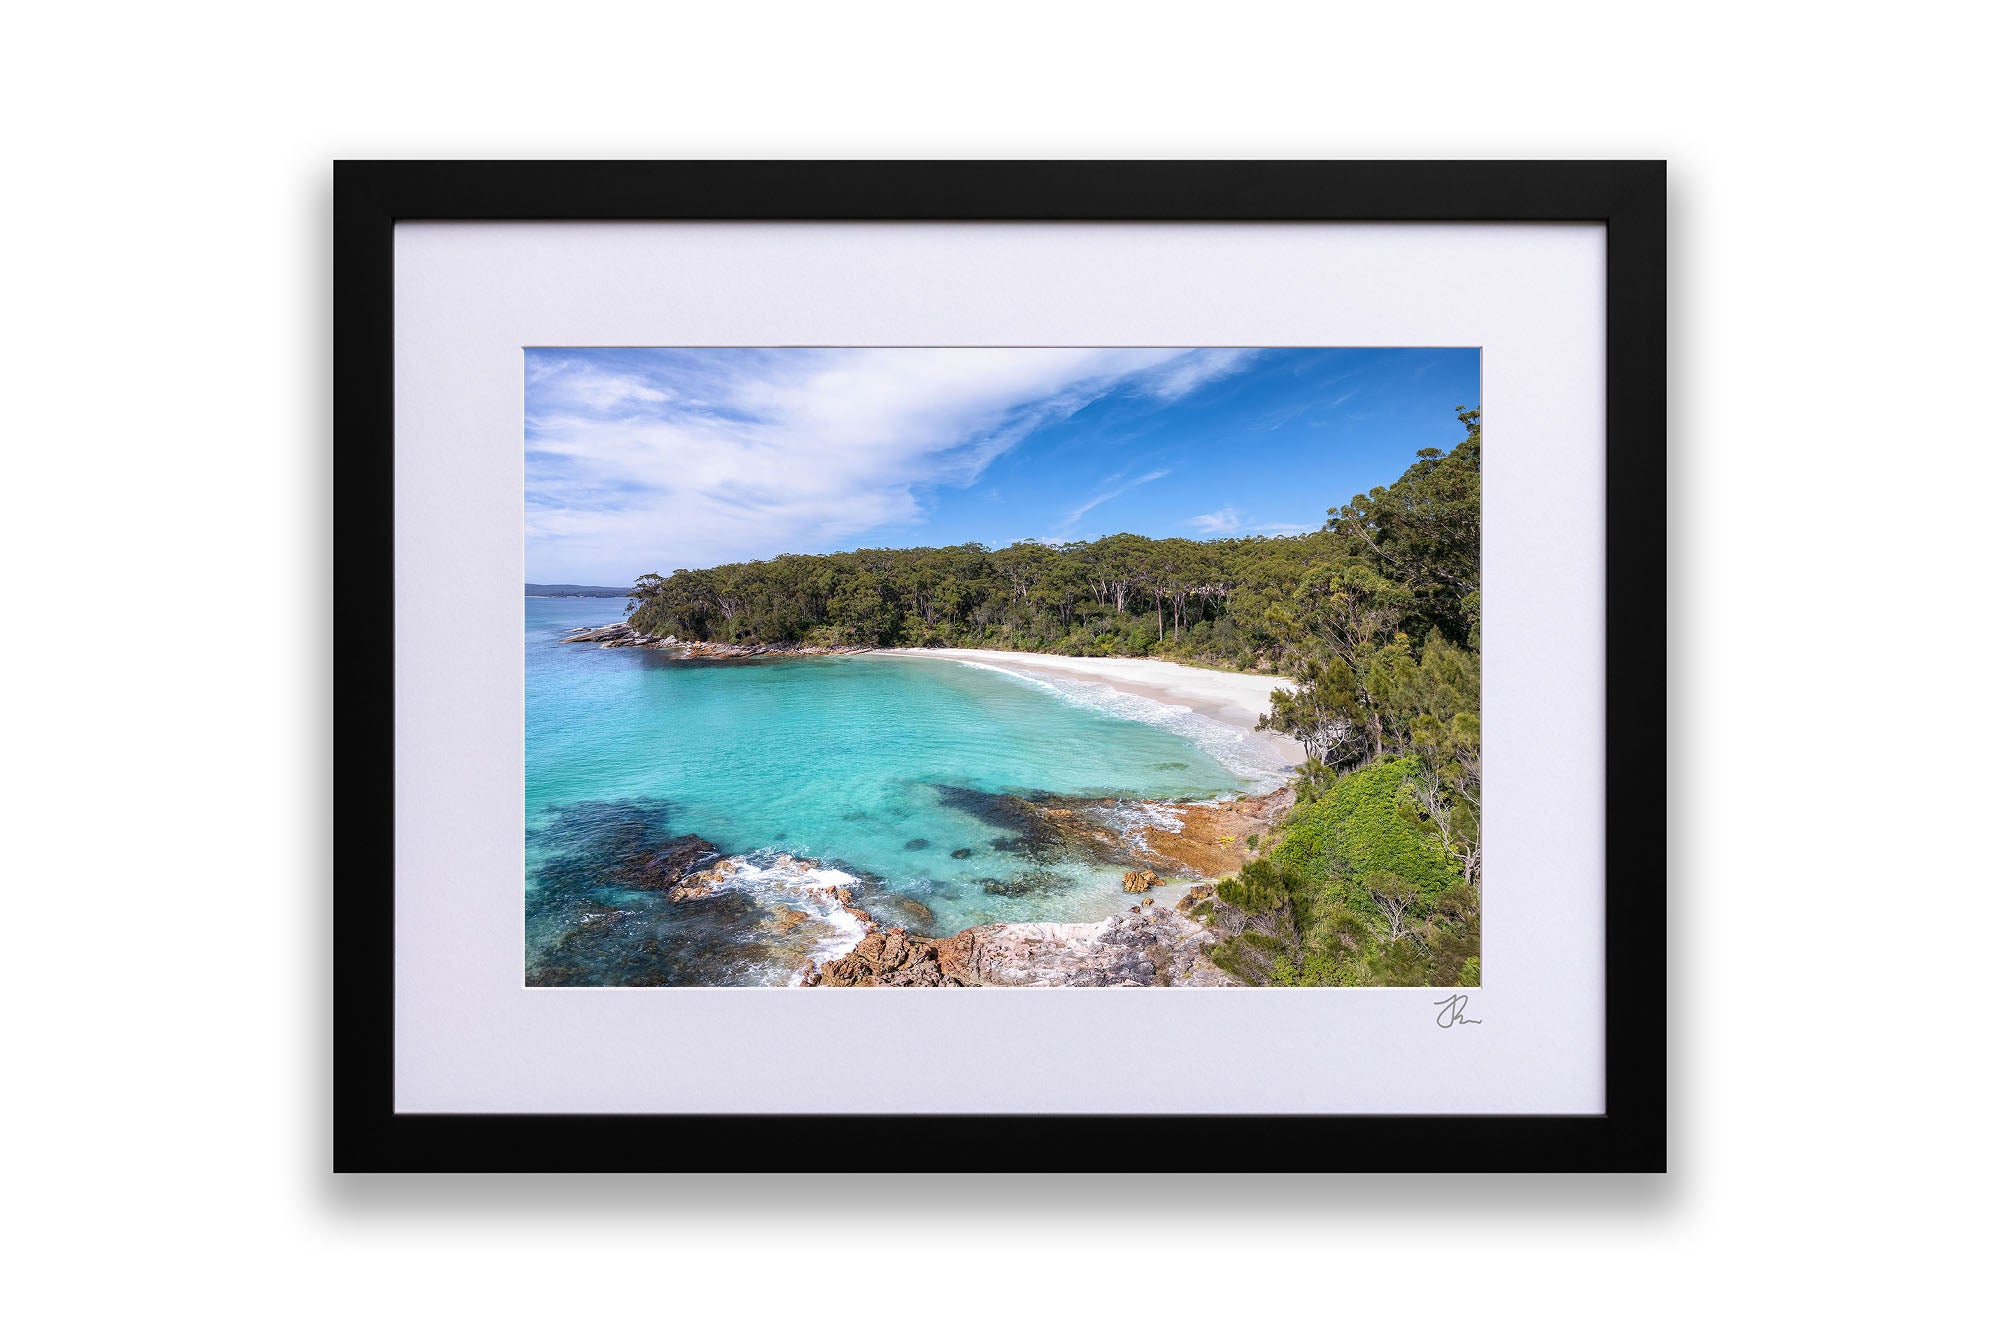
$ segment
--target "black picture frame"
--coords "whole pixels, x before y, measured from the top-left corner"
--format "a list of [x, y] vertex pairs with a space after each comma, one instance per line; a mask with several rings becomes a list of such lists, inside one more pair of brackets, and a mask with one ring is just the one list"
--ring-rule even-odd
[[[712, 1169], [767, 1160], [752, 1143], [777, 1120], [895, 1144], [929, 1170], [1033, 1161], [1037, 1170], [1103, 1168], [1139, 1127], [1218, 1134], [1234, 1170], [1640, 1171], [1666, 1170], [1666, 164], [1656, 161], [904, 162], [347, 161], [334, 164], [336, 598], [334, 1170], [339, 1171], [500, 1171]], [[395, 224], [419, 220], [1595, 222], [1606, 226], [1606, 709], [1605, 1112], [1597, 1115], [840, 1116], [396, 1114], [393, 1102], [394, 1031], [393, 276]]]

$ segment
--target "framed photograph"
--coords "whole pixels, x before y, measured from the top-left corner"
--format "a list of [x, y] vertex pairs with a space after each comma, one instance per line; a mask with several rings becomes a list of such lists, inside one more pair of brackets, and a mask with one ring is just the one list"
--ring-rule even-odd
[[770, 1170], [769, 1134], [841, 1133], [907, 1170], [1122, 1169], [1135, 1135], [1169, 1133], [1196, 1170], [1665, 1170], [1665, 167], [1660, 162], [902, 163], [338, 163], [336, 167], [337, 777], [336, 1170]]

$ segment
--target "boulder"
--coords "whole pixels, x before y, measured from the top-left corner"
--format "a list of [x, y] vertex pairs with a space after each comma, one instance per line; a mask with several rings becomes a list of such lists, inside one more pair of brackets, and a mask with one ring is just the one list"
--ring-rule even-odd
[[1149, 869], [1127, 871], [1122, 878], [1122, 891], [1129, 894], [1142, 894], [1164, 882], [1157, 873]]

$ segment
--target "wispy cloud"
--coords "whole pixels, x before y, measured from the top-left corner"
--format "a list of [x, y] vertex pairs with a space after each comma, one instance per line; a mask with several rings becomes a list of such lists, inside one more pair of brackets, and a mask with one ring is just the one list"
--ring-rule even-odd
[[1171, 469], [1159, 469], [1128, 480], [1123, 479], [1127, 474], [1121, 474], [1105, 479], [1104, 488], [1067, 514], [1064, 521], [1066, 527], [1075, 525], [1085, 513], [1140, 486], [1162, 479], [1171, 474]]
[[1258, 350], [1245, 348], [1206, 348], [1192, 351], [1167, 363], [1153, 375], [1146, 387], [1155, 396], [1168, 401], [1174, 401], [1211, 382], [1245, 367]]
[[1208, 536], [1215, 537], [1243, 534], [1274, 535], [1294, 535], [1313, 530], [1314, 525], [1287, 523], [1254, 523], [1246, 520], [1233, 505], [1226, 505], [1216, 511], [1193, 516], [1185, 521], [1187, 525]]
[[[530, 577], [621, 581], [642, 572], [768, 556], [778, 551], [824, 549], [850, 535], [922, 518], [927, 486], [969, 486], [997, 458], [1031, 435], [1114, 393], [1165, 404], [1177, 400], [1249, 363], [1251, 353], [1232, 349], [967, 349], [530, 349], [526, 366], [527, 529]], [[1073, 512], [1070, 522], [1125, 491], [1168, 475], [1161, 470], [1112, 482]]]

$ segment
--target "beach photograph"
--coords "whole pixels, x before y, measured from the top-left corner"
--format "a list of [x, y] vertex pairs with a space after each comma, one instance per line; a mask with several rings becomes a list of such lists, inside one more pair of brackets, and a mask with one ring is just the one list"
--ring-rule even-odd
[[1480, 354], [1477, 348], [1212, 348], [529, 348], [524, 355], [526, 844], [524, 983], [528, 986], [1477, 987], [1480, 983]]

